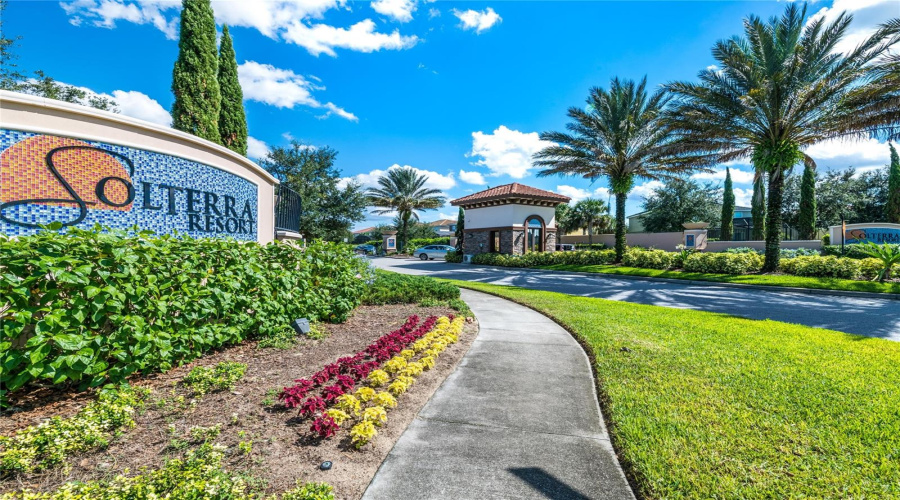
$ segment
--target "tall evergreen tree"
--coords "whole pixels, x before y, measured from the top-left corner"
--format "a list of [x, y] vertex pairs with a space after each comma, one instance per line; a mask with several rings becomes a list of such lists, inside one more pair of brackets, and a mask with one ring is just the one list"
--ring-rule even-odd
[[757, 174], [753, 184], [753, 192], [751, 201], [752, 231], [752, 239], [755, 241], [761, 241], [765, 239], [766, 202], [765, 183], [765, 176], [761, 174]]
[[799, 235], [800, 239], [811, 240], [815, 238], [816, 226], [816, 179], [814, 167], [810, 164], [806, 164], [804, 170], [801, 182], [799, 209], [798, 226]]
[[220, 45], [218, 64], [218, 81], [221, 91], [221, 107], [218, 119], [218, 125], [222, 144], [235, 152], [246, 156], [248, 131], [243, 103], [243, 94], [238, 78], [238, 70], [234, 48], [227, 24], [223, 29], [223, 34]]
[[900, 158], [893, 144], [889, 145], [891, 154], [890, 156], [891, 160], [888, 181], [888, 199], [885, 210], [885, 217], [887, 222], [900, 224]]
[[179, 52], [173, 71], [172, 89], [175, 99], [171, 112], [173, 119], [173, 128], [184, 131], [216, 143], [221, 143], [218, 125], [221, 97], [218, 79], [216, 36], [216, 27], [210, 0], [183, 0], [180, 27]]
[[721, 222], [721, 233], [720, 237], [721, 241], [731, 241], [733, 238], [733, 223], [735, 208], [735, 198], [733, 188], [733, 184], [729, 168], [726, 168], [726, 177], [724, 183], [724, 188], [722, 209]]
[[465, 220], [464, 215], [464, 209], [461, 207], [459, 207], [458, 214], [455, 236], [457, 238], [456, 249], [457, 253], [462, 253], [463, 249], [464, 235], [464, 224]]

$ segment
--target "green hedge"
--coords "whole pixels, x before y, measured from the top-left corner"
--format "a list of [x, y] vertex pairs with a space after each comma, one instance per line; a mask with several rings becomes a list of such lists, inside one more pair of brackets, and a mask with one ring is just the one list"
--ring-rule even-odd
[[218, 239], [197, 239], [141, 233], [131, 236], [118, 232], [104, 233], [97, 228], [90, 231], [71, 228], [65, 236], [52, 231], [15, 239], [0, 236], [0, 386], [11, 392], [32, 381], [79, 382], [82, 388], [121, 380], [133, 373], [165, 370], [198, 357], [211, 349], [253, 337], [266, 337], [283, 331], [293, 319], [305, 317], [311, 320], [342, 321], [356, 307], [365, 288], [367, 265], [343, 246], [316, 242], [303, 249], [280, 243], [265, 245]]
[[623, 264], [632, 267], [667, 270], [668, 269], [679, 268], [683, 265], [681, 252], [670, 252], [656, 249], [648, 250], [632, 247], [626, 251], [623, 257]]
[[[781, 260], [781, 270], [787, 274], [814, 277], [826, 277], [848, 279], [874, 279], [882, 268], [883, 264], [879, 259], [872, 258], [860, 259], [844, 257], [838, 257], [830, 255], [817, 257], [809, 256]], [[892, 270], [894, 274], [900, 272], [900, 266], [894, 265]]]
[[733, 274], [738, 275], [751, 273], [760, 271], [764, 261], [764, 257], [755, 253], [694, 253], [685, 260], [683, 266], [684, 271], [691, 272], [726, 274]]
[[463, 263], [463, 254], [455, 251], [448, 251], [445, 255], [445, 261], [452, 263]]
[[520, 268], [553, 265], [587, 265], [610, 264], [615, 260], [615, 250], [602, 250], [600, 251], [532, 252], [522, 255], [511, 255], [492, 253], [486, 253], [475, 255], [472, 260], [473, 264], [492, 265], [506, 267], [516, 267]]
[[844, 257], [856, 259], [863, 259], [871, 257], [862, 251], [862, 246], [857, 244], [851, 244], [845, 245], [843, 255], [841, 251], [841, 245], [824, 245], [822, 249], [822, 254], [826, 256], [831, 256]]
[[400, 274], [376, 269], [374, 280], [364, 294], [362, 302], [367, 305], [400, 304], [415, 304], [427, 300], [445, 301], [460, 298], [459, 288], [454, 285], [425, 276], [417, 276]]

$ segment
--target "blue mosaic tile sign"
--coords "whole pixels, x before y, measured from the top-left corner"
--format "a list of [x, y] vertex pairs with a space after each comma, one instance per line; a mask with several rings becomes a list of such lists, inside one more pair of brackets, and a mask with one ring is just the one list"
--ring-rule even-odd
[[244, 240], [257, 240], [258, 185], [241, 177], [208, 165], [165, 154], [98, 142], [4, 129], [0, 129], [0, 232], [9, 236], [31, 235], [41, 230], [38, 226], [57, 221], [67, 226], [90, 228], [97, 224], [119, 229], [129, 229], [135, 226], [161, 234], [177, 232], [195, 237], [227, 237]]

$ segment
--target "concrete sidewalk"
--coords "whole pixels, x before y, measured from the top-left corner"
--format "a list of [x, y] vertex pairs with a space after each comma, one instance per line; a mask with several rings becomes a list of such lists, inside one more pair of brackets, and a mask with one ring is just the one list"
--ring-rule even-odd
[[478, 318], [481, 330], [468, 353], [398, 440], [365, 493], [363, 499], [493, 499], [497, 498], [606, 499], [634, 499], [633, 494], [617, 461], [600, 414], [588, 359], [576, 341], [562, 327], [535, 311], [500, 298], [463, 289], [463, 297]]

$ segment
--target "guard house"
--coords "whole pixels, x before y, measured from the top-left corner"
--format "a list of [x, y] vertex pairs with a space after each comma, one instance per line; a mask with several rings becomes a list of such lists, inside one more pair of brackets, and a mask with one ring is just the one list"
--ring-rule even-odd
[[569, 202], [570, 198], [556, 193], [527, 186], [517, 183], [513, 183], [492, 188], [451, 201], [451, 205], [463, 207], [465, 212], [463, 251], [464, 255], [473, 255], [490, 252], [517, 255], [529, 252], [550, 252], [555, 251], [557, 239], [555, 208], [558, 204]]

